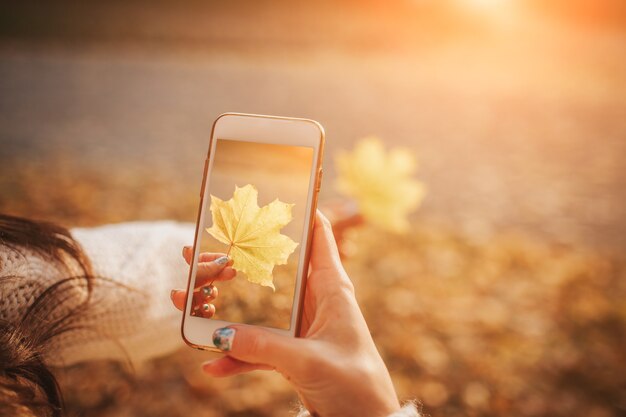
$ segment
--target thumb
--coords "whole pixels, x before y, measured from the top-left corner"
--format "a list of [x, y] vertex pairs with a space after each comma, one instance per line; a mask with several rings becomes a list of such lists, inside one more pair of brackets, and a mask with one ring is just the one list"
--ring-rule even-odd
[[304, 353], [309, 350], [303, 340], [278, 334], [266, 329], [254, 326], [240, 325], [234, 325], [217, 329], [213, 334], [213, 342], [215, 346], [229, 356], [242, 361], [254, 364], [265, 365], [290, 374], [298, 371], [297, 367], [303, 362]]
[[335, 268], [341, 264], [336, 242], [330, 221], [324, 216], [320, 210], [317, 210], [313, 234], [311, 258], [311, 266], [314, 270], [330, 268]]
[[[212, 260], [208, 262], [198, 262], [196, 270], [196, 277], [195, 286], [199, 287], [216, 280], [220, 280], [220, 274], [223, 274], [227, 265], [232, 265], [232, 260], [228, 256], [224, 255]], [[233, 274], [229, 276], [232, 278]]]

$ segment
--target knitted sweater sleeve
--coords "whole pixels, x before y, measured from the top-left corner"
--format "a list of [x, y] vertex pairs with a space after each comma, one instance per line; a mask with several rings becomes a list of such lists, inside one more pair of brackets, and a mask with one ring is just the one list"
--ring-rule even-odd
[[151, 358], [169, 353], [182, 345], [180, 333], [181, 313], [172, 306], [169, 295], [172, 288], [185, 288], [188, 275], [188, 267], [181, 255], [182, 246], [193, 244], [195, 225], [166, 221], [155, 222], [134, 222], [108, 225], [92, 228], [78, 228], [71, 230], [73, 237], [80, 243], [93, 265], [95, 274], [110, 280], [95, 283], [93, 304], [97, 304], [97, 313], [87, 316], [83, 333], [62, 339], [54, 357], [51, 361], [61, 365], [96, 359], [129, 359], [136, 364]]

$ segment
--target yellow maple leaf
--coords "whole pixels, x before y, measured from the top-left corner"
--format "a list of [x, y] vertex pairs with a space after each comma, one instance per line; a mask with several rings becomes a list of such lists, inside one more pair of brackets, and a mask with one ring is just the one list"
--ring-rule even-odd
[[252, 185], [248, 184], [241, 188], [236, 186], [233, 196], [230, 200], [224, 201], [211, 194], [211, 209], [213, 225], [205, 230], [217, 240], [229, 246], [228, 252], [233, 261], [234, 268], [244, 273], [248, 281], [275, 289], [272, 274], [274, 266], [286, 264], [289, 256], [295, 249], [299, 245], [287, 236], [280, 234], [280, 229], [289, 223], [292, 219], [291, 209], [294, 205], [282, 202], [277, 199], [262, 208], [258, 207], [258, 190]]
[[407, 218], [408, 214], [417, 208], [422, 200], [426, 189], [423, 184], [412, 177], [417, 167], [417, 163], [413, 154], [408, 149], [396, 148], [386, 151], [381, 141], [375, 137], [369, 137], [362, 140], [357, 144], [352, 152], [340, 152], [335, 160], [338, 173], [336, 185], [338, 191], [355, 199], [365, 220], [382, 228], [396, 232], [403, 232], [407, 230], [409, 225]]

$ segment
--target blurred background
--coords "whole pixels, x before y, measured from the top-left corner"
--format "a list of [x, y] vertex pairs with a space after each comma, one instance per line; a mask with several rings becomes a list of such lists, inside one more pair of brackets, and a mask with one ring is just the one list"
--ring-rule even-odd
[[[389, 147], [404, 146], [415, 152], [420, 163], [419, 178], [429, 189], [407, 235], [393, 236], [366, 226], [356, 230], [358, 246], [346, 265], [371, 328], [402, 398], [417, 398], [431, 416], [580, 416], [605, 417], [626, 415], [626, 174], [626, 2], [619, 0], [562, 0], [230, 1], [185, 1], [24, 1], [0, 4], [0, 212], [55, 221], [69, 227], [133, 220], [172, 219], [195, 222], [202, 169], [212, 121], [222, 112], [231, 111], [315, 118], [326, 127], [327, 141], [322, 202], [335, 198], [333, 155], [367, 135], [378, 135]], [[129, 371], [118, 363], [98, 363], [76, 366], [59, 373], [71, 413], [93, 416], [267, 416], [287, 414], [296, 397], [281, 377], [261, 372], [225, 380], [208, 380], [197, 369], [207, 354], [186, 349]]]

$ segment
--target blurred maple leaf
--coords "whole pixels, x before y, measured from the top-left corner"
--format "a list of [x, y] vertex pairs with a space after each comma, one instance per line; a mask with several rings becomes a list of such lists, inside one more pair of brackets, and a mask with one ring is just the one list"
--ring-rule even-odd
[[233, 196], [230, 200], [224, 201], [211, 194], [211, 209], [213, 225], [205, 231], [222, 243], [229, 245], [229, 254], [233, 260], [235, 268], [245, 274], [248, 281], [274, 289], [272, 272], [275, 265], [285, 265], [289, 256], [295, 249], [299, 245], [287, 236], [280, 234], [280, 229], [289, 223], [292, 219], [291, 209], [294, 205], [282, 202], [277, 199], [262, 208], [258, 206], [258, 192], [254, 186], [249, 184], [241, 188], [236, 186]]
[[425, 188], [423, 184], [412, 177], [417, 167], [417, 162], [413, 154], [408, 149], [396, 148], [386, 151], [381, 141], [375, 137], [368, 137], [359, 141], [352, 152], [340, 152], [335, 159], [338, 175], [336, 186], [339, 192], [355, 199], [365, 220], [384, 229], [396, 232], [405, 232], [409, 225], [407, 218], [408, 214], [417, 208], [422, 200], [425, 193]]

